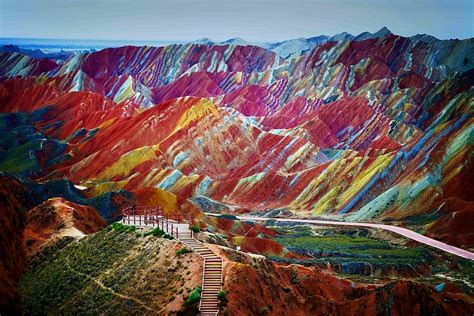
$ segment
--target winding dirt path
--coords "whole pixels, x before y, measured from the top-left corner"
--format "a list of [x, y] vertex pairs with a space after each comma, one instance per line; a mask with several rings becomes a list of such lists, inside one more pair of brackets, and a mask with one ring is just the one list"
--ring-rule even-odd
[[111, 288], [106, 286], [100, 281], [96, 279], [85, 273], [79, 271], [75, 269], [70, 266], [68, 258], [66, 258], [66, 268], [73, 272], [74, 273], [82, 276], [92, 281], [101, 288], [109, 292], [113, 295], [125, 300], [130, 300], [134, 302], [145, 309], [151, 312], [154, 310], [148, 306], [143, 302], [137, 298], [122, 294], [117, 292]]

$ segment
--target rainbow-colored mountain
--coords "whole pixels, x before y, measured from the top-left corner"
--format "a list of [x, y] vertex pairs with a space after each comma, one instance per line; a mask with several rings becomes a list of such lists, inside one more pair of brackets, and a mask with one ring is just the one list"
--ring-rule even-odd
[[474, 40], [437, 40], [429, 36], [401, 37], [386, 31], [362, 37], [326, 38], [306, 42], [303, 51], [291, 50], [290, 43], [265, 48], [249, 45], [194, 43], [156, 47], [119, 47], [88, 53], [79, 53], [63, 58], [47, 57], [35, 58], [22, 51], [0, 51], [0, 171], [21, 177], [38, 200], [61, 196], [74, 202], [95, 207], [106, 218], [112, 218], [122, 202], [162, 206], [170, 210], [187, 201], [204, 211], [234, 213], [256, 212], [302, 217], [327, 217], [357, 221], [391, 222], [412, 227], [433, 237], [461, 247], [473, 247], [474, 241], [471, 225], [474, 219], [473, 170], [474, 121], [473, 115], [474, 79]]

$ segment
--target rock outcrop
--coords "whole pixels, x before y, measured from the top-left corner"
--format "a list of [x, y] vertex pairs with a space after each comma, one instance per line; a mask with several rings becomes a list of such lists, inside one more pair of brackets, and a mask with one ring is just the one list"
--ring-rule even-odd
[[298, 265], [284, 265], [276, 264], [262, 257], [251, 256], [228, 250], [221, 253], [226, 253], [224, 286], [228, 299], [226, 309], [229, 315], [256, 315], [260, 314], [277, 315], [434, 315], [466, 315], [474, 313], [474, 303], [473, 298], [464, 294], [447, 292], [439, 293], [429, 286], [411, 281], [402, 280], [378, 285], [357, 284], [349, 280], [337, 277], [327, 271], [314, 267], [305, 267]]
[[62, 198], [53, 198], [46, 201], [32, 209], [27, 214], [27, 224], [25, 228], [24, 237], [29, 255], [33, 255], [37, 252], [47, 243], [52, 243], [66, 236], [77, 238], [81, 238], [88, 234], [96, 232], [108, 225], [93, 208], [76, 204], [68, 201]]
[[26, 224], [26, 211], [28, 206], [27, 191], [20, 181], [12, 177], [4, 175], [0, 175], [0, 314], [5, 315], [20, 313], [20, 297], [17, 291], [17, 284], [27, 264], [27, 256], [23, 238], [23, 231]]

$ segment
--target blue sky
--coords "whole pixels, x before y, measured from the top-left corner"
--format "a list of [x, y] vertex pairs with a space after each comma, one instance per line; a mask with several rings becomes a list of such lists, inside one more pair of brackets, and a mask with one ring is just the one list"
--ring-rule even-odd
[[474, 0], [403, 0], [395, 1], [375, 0], [363, 1], [355, 0], [337, 1], [324, 0], [142, 0], [0, 0], [0, 37], [132, 40], [192, 40], [204, 37], [208, 37], [214, 40], [222, 40], [234, 37], [241, 37], [250, 41], [275, 41], [300, 37], [307, 37], [324, 34], [331, 35], [344, 31], [355, 34], [365, 31], [376, 31], [385, 25], [395, 34], [409, 36], [419, 33], [426, 33], [442, 39], [474, 37]]

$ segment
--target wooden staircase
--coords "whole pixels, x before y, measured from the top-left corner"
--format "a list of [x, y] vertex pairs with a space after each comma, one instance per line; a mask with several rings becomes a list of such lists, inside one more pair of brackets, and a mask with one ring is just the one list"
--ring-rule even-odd
[[181, 241], [198, 253], [204, 258], [204, 263], [202, 287], [200, 306], [199, 305], [200, 315], [203, 316], [218, 315], [219, 311], [219, 303], [218, 294], [222, 287], [222, 270], [223, 264], [221, 258], [213, 253], [209, 248], [199, 241], [190, 237], [184, 236], [179, 240]]
[[211, 251], [208, 247], [201, 242], [195, 239], [193, 232], [189, 229], [189, 225], [167, 217], [160, 208], [138, 207], [127, 207], [122, 212], [123, 216], [122, 223], [142, 227], [159, 227], [164, 231], [173, 236], [201, 255], [204, 259], [203, 275], [201, 297], [199, 308], [200, 316], [215, 316], [219, 314], [219, 305], [218, 292], [222, 289], [223, 275], [222, 269], [223, 265], [222, 259]]

